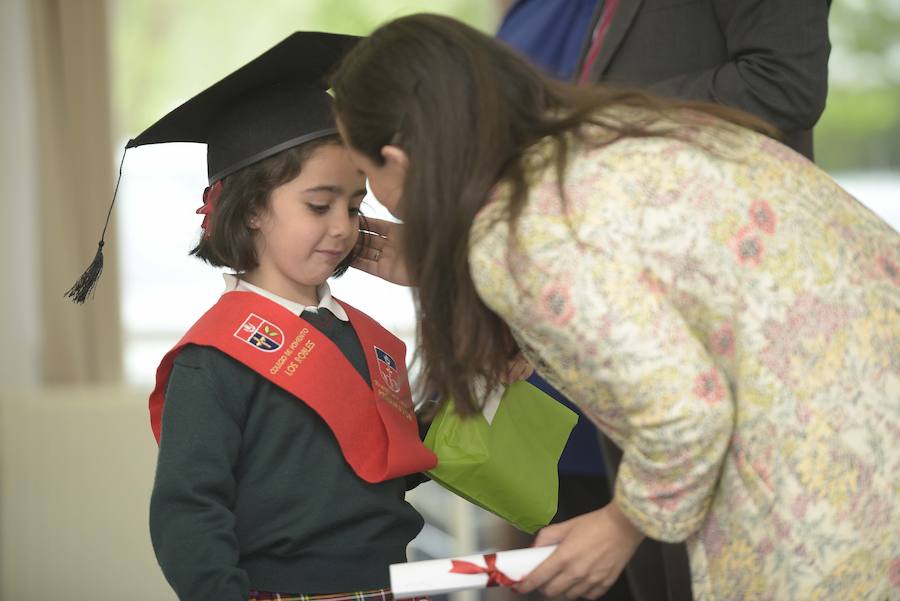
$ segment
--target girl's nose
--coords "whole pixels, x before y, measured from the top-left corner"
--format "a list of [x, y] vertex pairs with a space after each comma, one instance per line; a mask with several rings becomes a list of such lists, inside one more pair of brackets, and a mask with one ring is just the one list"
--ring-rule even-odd
[[332, 236], [341, 238], [349, 236], [352, 231], [352, 222], [350, 217], [344, 212], [336, 212], [340, 215], [335, 215], [330, 224], [330, 232]]

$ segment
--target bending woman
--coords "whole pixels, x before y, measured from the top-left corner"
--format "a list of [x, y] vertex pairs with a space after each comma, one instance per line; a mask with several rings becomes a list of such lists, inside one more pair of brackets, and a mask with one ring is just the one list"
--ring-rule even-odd
[[425, 386], [456, 398], [462, 411], [480, 405], [474, 382], [492, 379], [519, 350], [552, 384], [577, 403], [624, 451], [612, 502], [602, 509], [542, 530], [537, 544], [559, 543], [559, 549], [520, 585], [520, 590], [596, 598], [611, 584], [643, 536], [688, 543], [695, 599], [881, 599], [900, 593], [900, 514], [896, 499], [900, 477], [900, 236], [805, 158], [758, 132], [765, 124], [723, 107], [658, 100], [634, 91], [571, 87], [547, 80], [498, 42], [452, 19], [421, 14], [391, 22], [357, 45], [335, 75], [335, 108], [342, 133], [374, 193], [405, 226], [381, 223], [359, 267], [393, 281], [417, 285]]

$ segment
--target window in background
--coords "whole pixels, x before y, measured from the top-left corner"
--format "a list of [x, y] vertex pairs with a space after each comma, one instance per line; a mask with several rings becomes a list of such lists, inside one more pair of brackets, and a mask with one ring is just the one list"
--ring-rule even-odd
[[815, 129], [815, 150], [817, 164], [833, 175], [841, 185], [900, 232], [900, 0], [854, 0], [832, 3], [829, 20], [832, 50], [829, 62], [829, 88], [826, 109]]

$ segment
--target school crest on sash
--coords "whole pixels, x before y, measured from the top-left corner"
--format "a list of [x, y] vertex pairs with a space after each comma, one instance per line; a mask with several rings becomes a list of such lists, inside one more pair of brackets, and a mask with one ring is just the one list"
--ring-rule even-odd
[[402, 382], [400, 374], [395, 361], [388, 353], [379, 347], [374, 346], [379, 372], [382, 378], [392, 392], [399, 392], [402, 386]]
[[267, 352], [273, 352], [278, 350], [284, 344], [284, 336], [282, 330], [277, 326], [252, 312], [233, 335], [257, 349]]

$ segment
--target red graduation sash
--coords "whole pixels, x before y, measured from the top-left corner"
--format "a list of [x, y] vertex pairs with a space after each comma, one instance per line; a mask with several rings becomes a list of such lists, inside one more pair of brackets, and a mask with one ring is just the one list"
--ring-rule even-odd
[[160, 440], [162, 415], [168, 381], [176, 355], [187, 344], [210, 346], [218, 349], [303, 401], [325, 421], [335, 436], [345, 459], [358, 476], [368, 482], [379, 482], [430, 469], [436, 465], [436, 456], [420, 441], [405, 364], [405, 344], [367, 315], [340, 301], [358, 336], [365, 355], [372, 384], [371, 389], [334, 343], [310, 324], [277, 303], [253, 292], [233, 291], [224, 294], [165, 356], [157, 370], [156, 384], [149, 401], [151, 425], [156, 441]]

